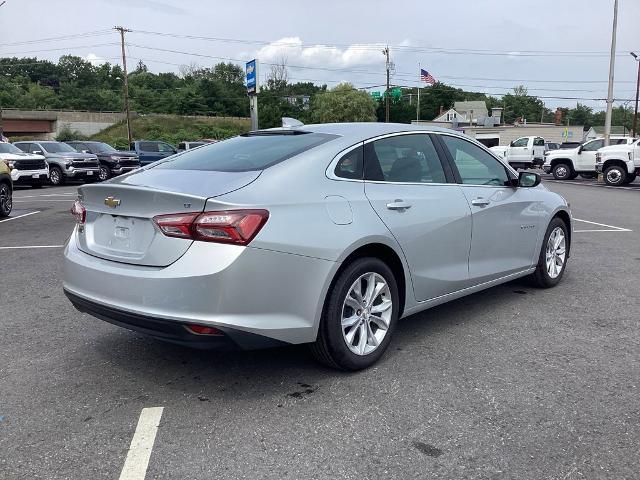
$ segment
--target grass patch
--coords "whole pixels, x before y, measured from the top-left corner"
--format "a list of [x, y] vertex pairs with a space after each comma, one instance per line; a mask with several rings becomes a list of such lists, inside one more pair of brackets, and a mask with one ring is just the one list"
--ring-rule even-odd
[[[219, 140], [231, 137], [250, 130], [250, 120], [218, 117], [163, 115], [159, 114], [151, 114], [149, 115], [142, 115], [132, 118], [132, 133], [134, 140], [160, 140], [175, 145], [182, 141], [192, 141], [204, 138], [218, 139]], [[103, 141], [119, 149], [129, 149], [127, 135], [126, 120], [113, 125], [92, 136], [91, 140]]]

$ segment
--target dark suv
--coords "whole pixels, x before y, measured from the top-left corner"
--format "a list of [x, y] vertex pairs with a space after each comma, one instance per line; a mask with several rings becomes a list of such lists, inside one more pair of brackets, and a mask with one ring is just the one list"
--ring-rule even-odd
[[100, 170], [97, 178], [101, 181], [107, 180], [113, 176], [122, 174], [136, 169], [140, 167], [140, 162], [138, 156], [135, 152], [118, 151], [110, 145], [102, 142], [92, 141], [70, 141], [65, 142], [79, 152], [93, 154], [97, 156], [100, 163]]
[[130, 147], [131, 151], [133, 151], [138, 155], [141, 165], [146, 165], [175, 154], [179, 151], [175, 147], [165, 142], [159, 141], [149, 141], [143, 140], [141, 141], [137, 141], [131, 142]]

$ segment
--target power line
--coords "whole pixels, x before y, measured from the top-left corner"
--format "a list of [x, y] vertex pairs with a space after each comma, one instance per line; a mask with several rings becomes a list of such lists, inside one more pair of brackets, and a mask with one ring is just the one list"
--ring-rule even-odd
[[[390, 45], [389, 47], [397, 51], [454, 54], [505, 56], [538, 56], [605, 57], [609, 56], [609, 52], [601, 51], [571, 51], [549, 50], [517, 50], [505, 51], [486, 49], [453, 48], [401, 45]], [[181, 34], [140, 30], [135, 30], [131, 33], [177, 38], [225, 43], [229, 43], [290, 48], [323, 48], [327, 49], [346, 48], [352, 50], [377, 51], [383, 48], [383, 44], [335, 44], [327, 43], [309, 44], [285, 42], [271, 42], [260, 40], [249, 40]], [[616, 52], [617, 55], [625, 55], [627, 50]]]
[[103, 30], [98, 30], [84, 33], [72, 34], [54, 37], [50, 37], [42, 39], [38, 39], [15, 42], [5, 43], [0, 44], [0, 48], [10, 46], [27, 45], [41, 43], [55, 42], [72, 39], [92, 37], [105, 35], [113, 33], [108, 29]]

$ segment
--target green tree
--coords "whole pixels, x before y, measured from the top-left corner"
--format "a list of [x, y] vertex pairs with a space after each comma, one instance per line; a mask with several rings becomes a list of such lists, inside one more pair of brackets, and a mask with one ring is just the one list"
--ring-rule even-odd
[[326, 92], [315, 95], [312, 99], [311, 104], [311, 116], [314, 121], [319, 123], [340, 122], [367, 122], [376, 120], [376, 104], [367, 92], [356, 90], [351, 84], [343, 83]]

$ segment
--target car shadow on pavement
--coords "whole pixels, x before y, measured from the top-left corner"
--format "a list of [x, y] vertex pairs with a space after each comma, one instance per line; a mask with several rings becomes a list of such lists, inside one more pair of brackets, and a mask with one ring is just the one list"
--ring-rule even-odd
[[535, 294], [536, 290], [516, 281], [481, 292], [428, 310], [401, 320], [389, 348], [378, 364], [363, 372], [345, 373], [322, 366], [313, 359], [305, 345], [260, 350], [220, 352], [193, 349], [159, 341], [132, 332], [109, 326], [109, 332], [97, 338], [87, 348], [96, 349], [104, 368], [115, 368], [120, 389], [122, 382], [130, 383], [132, 388], [155, 392], [166, 391], [162, 398], [170, 397], [169, 391], [204, 401], [242, 395], [272, 396], [281, 399], [299, 399], [313, 394], [319, 387], [361, 375], [366, 377], [386, 371], [393, 372], [406, 361], [403, 350], [423, 348], [439, 335], [455, 336], [461, 322], [475, 322], [477, 313], [507, 306], [512, 298], [528, 293]]

